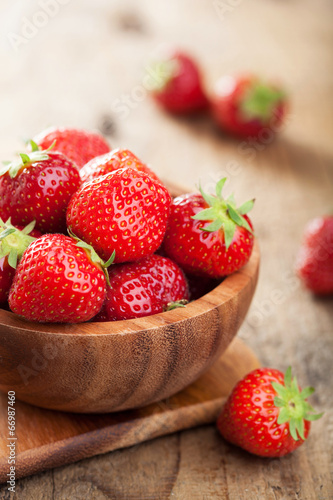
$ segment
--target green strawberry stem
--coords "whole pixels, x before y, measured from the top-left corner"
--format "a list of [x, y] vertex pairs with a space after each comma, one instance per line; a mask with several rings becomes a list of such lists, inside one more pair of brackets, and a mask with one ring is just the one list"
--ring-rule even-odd
[[2, 230], [0, 234], [0, 258], [8, 256], [8, 263], [12, 268], [16, 269], [17, 261], [20, 260], [24, 252], [27, 248], [36, 238], [28, 235], [33, 229], [35, 225], [35, 220], [26, 226], [23, 230], [19, 230], [11, 224], [10, 218], [4, 223], [0, 218], [0, 230]]
[[299, 437], [303, 440], [305, 440], [304, 431], [304, 420], [311, 421], [318, 420], [324, 413], [316, 414], [314, 408], [305, 400], [314, 392], [314, 388], [308, 387], [301, 391], [300, 392], [296, 377], [292, 377], [291, 372], [291, 367], [287, 368], [284, 378], [284, 384], [279, 384], [276, 382], [272, 382], [272, 386], [278, 395], [274, 398], [274, 403], [276, 407], [280, 408], [277, 424], [289, 423], [290, 434], [295, 441], [299, 441]]
[[223, 198], [222, 193], [226, 178], [222, 178], [216, 185], [216, 191], [215, 195], [205, 193], [201, 187], [199, 188], [202, 196], [209, 206], [210, 207], [201, 211], [191, 218], [202, 221], [211, 221], [208, 225], [201, 228], [203, 231], [214, 232], [223, 229], [225, 241], [225, 246], [227, 250], [232, 242], [237, 226], [243, 227], [252, 234], [252, 230], [248, 222], [243, 216], [249, 212], [253, 207], [255, 199], [248, 201], [239, 207], [237, 209], [233, 194], [226, 199]]
[[274, 115], [274, 112], [277, 106], [285, 97], [285, 92], [271, 85], [259, 81], [255, 81], [251, 85], [245, 92], [240, 102], [240, 110], [244, 119], [249, 120], [258, 119], [264, 122], [269, 122]]
[[168, 303], [166, 308], [165, 311], [168, 311], [173, 310], [177, 308], [181, 308], [185, 307], [188, 303], [189, 302], [185, 299], [184, 299], [177, 301]]
[[35, 142], [31, 140], [30, 143], [32, 151], [30, 154], [24, 153], [19, 153], [19, 159], [15, 161], [11, 162], [3, 162], [3, 166], [0, 170], [0, 176], [8, 173], [11, 178], [15, 178], [18, 173], [22, 167], [36, 162], [44, 161], [49, 159], [49, 155], [47, 154], [55, 145], [56, 141], [55, 140], [48, 149], [44, 150], [40, 150], [38, 146]]
[[113, 251], [110, 257], [106, 262], [102, 260], [92, 246], [85, 242], [79, 238], [73, 233], [68, 228], [68, 232], [71, 238], [77, 241], [76, 245], [80, 248], [84, 249], [88, 255], [92, 262], [98, 264], [102, 270], [105, 276], [108, 285], [110, 286], [109, 276], [107, 270], [107, 269], [114, 261], [116, 253]]
[[174, 77], [178, 74], [179, 70], [179, 63], [174, 59], [170, 59], [168, 60], [164, 60], [157, 62], [152, 63], [149, 67], [148, 72], [152, 80], [150, 86], [151, 91], [157, 93], [162, 91]]

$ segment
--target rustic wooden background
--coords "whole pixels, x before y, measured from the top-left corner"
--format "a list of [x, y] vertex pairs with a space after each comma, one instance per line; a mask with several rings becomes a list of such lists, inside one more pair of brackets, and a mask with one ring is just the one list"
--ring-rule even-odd
[[[333, 499], [332, 481], [333, 417], [332, 385], [333, 375], [333, 301], [314, 298], [300, 286], [292, 270], [303, 227], [309, 218], [332, 210], [333, 164], [332, 122], [333, 66], [331, 47], [333, 42], [333, 3], [329, 0], [215, 0], [140, 0], [96, 0], [2, 1], [0, 8], [1, 50], [0, 93], [0, 137], [1, 159], [6, 160], [20, 147], [22, 139], [32, 136], [47, 126], [64, 124], [99, 129], [107, 133], [112, 145], [130, 148], [155, 168], [158, 174], [193, 188], [200, 176], [206, 186], [225, 173], [229, 178], [228, 190], [235, 190], [240, 202], [254, 195], [257, 200], [253, 218], [262, 253], [261, 277], [253, 305], [240, 335], [256, 352], [263, 364], [284, 369], [291, 363], [302, 385], [311, 384], [318, 389], [312, 400], [317, 409], [325, 411], [325, 416], [314, 425], [308, 442], [292, 455], [280, 460], [266, 460], [253, 457], [223, 442], [213, 426], [194, 429], [18, 481], [16, 498], [31, 500], [50, 499], [218, 499], [242, 500]], [[143, 69], [159, 47], [166, 43], [176, 43], [196, 56], [205, 72], [206, 86], [210, 88], [218, 77], [226, 72], [251, 71], [281, 81], [289, 90], [291, 98], [290, 116], [281, 136], [272, 143], [245, 146], [218, 133], [209, 119], [177, 120], [161, 112], [146, 95]], [[0, 500], [10, 498], [3, 486], [0, 492]], [[49, 5], [49, 14], [45, 15], [41, 5]]]

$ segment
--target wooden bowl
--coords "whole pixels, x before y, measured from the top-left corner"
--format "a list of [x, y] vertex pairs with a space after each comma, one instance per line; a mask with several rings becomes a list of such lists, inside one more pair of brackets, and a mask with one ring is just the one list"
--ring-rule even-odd
[[256, 243], [249, 263], [239, 271], [228, 277], [211, 292], [183, 308], [139, 319], [105, 323], [87, 323], [71, 325], [29, 323], [15, 314], [0, 309], [0, 390], [4, 392], [15, 391], [17, 399], [45, 408], [80, 413], [105, 413], [141, 407], [173, 395], [197, 379], [223, 352], [236, 334], [247, 312], [255, 290], [259, 268], [259, 251]]

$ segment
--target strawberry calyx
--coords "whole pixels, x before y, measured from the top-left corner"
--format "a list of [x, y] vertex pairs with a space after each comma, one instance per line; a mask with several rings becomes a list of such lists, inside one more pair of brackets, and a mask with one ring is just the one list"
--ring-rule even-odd
[[296, 442], [300, 438], [305, 441], [304, 430], [304, 420], [311, 421], [318, 420], [323, 414], [315, 413], [314, 408], [305, 400], [315, 391], [313, 387], [308, 387], [302, 390], [299, 389], [298, 383], [296, 377], [292, 377], [291, 372], [291, 367], [288, 367], [284, 376], [284, 383], [280, 384], [276, 382], [272, 382], [272, 386], [278, 395], [274, 398], [274, 405], [280, 409], [277, 421], [278, 425], [288, 422], [291, 436]]
[[21, 258], [24, 252], [27, 248], [36, 238], [29, 235], [33, 229], [36, 221], [33, 221], [27, 225], [24, 229], [20, 230], [11, 224], [11, 220], [10, 218], [4, 223], [0, 217], [0, 258], [8, 256], [8, 264], [14, 269], [16, 269], [17, 263]]
[[264, 122], [269, 122], [274, 115], [275, 110], [278, 104], [285, 99], [286, 93], [282, 90], [266, 83], [259, 81], [254, 81], [246, 90], [242, 97], [239, 105], [241, 113], [244, 119], [251, 120], [258, 119]]
[[179, 74], [180, 67], [179, 62], [174, 58], [154, 62], [148, 67], [148, 72], [152, 80], [149, 87], [152, 92], [158, 93], [163, 91], [167, 86], [169, 82]]
[[3, 162], [3, 166], [0, 170], [0, 176], [1, 176], [7, 173], [9, 174], [10, 178], [15, 178], [21, 168], [29, 164], [47, 160], [49, 159], [49, 155], [47, 153], [55, 146], [56, 140], [50, 147], [45, 150], [41, 150], [35, 142], [32, 140], [30, 141], [31, 151], [29, 154], [25, 153], [19, 153], [20, 158], [12, 162]]
[[183, 308], [188, 304], [188, 300], [184, 299], [181, 300], [173, 302], [169, 302], [166, 307], [165, 310], [166, 311], [170, 311], [179, 308]]
[[114, 250], [109, 259], [105, 261], [99, 257], [99, 256], [92, 246], [82, 240], [75, 235], [68, 228], [68, 232], [71, 238], [72, 238], [77, 242], [76, 246], [85, 250], [88, 256], [92, 262], [98, 264], [103, 272], [108, 285], [110, 286], [109, 275], [107, 269], [114, 261], [116, 254]]
[[222, 190], [227, 178], [222, 178], [216, 185], [216, 194], [212, 195], [204, 192], [200, 185], [199, 189], [204, 199], [209, 206], [209, 208], [204, 209], [192, 217], [192, 219], [202, 221], [211, 221], [208, 225], [201, 228], [201, 230], [209, 232], [214, 232], [223, 228], [226, 249], [228, 249], [233, 239], [237, 226], [243, 227], [252, 234], [254, 234], [248, 222], [243, 216], [247, 214], [253, 207], [255, 199], [253, 199], [246, 202], [244, 204], [237, 208], [233, 194], [226, 199], [222, 195]]

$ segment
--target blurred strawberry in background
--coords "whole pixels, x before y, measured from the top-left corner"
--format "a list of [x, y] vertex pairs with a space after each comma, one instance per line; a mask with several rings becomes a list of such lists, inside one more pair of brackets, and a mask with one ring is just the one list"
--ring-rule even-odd
[[50, 128], [40, 133], [34, 138], [34, 142], [42, 149], [47, 149], [55, 142], [54, 150], [62, 153], [75, 163], [77, 167], [81, 168], [89, 161], [95, 157], [102, 155], [112, 150], [104, 137], [98, 133], [74, 128], [60, 127], [58, 128]]
[[266, 129], [275, 132], [281, 127], [286, 113], [287, 105], [287, 100], [285, 91], [277, 85], [266, 82], [255, 76], [233, 76], [225, 75], [216, 83], [214, 95], [212, 97], [212, 113], [217, 123], [223, 131], [242, 137], [257, 137]]
[[204, 109], [208, 107], [208, 101], [203, 89], [201, 74], [196, 62], [188, 55], [181, 51], [175, 50], [151, 65], [149, 72], [154, 82], [151, 88], [152, 94], [156, 101], [169, 112], [177, 114], [184, 114]]
[[333, 294], [333, 216], [329, 215], [315, 218], [309, 221], [305, 229], [303, 237], [303, 241], [297, 257], [296, 266], [296, 270], [305, 287], [316, 294], [323, 295]]

